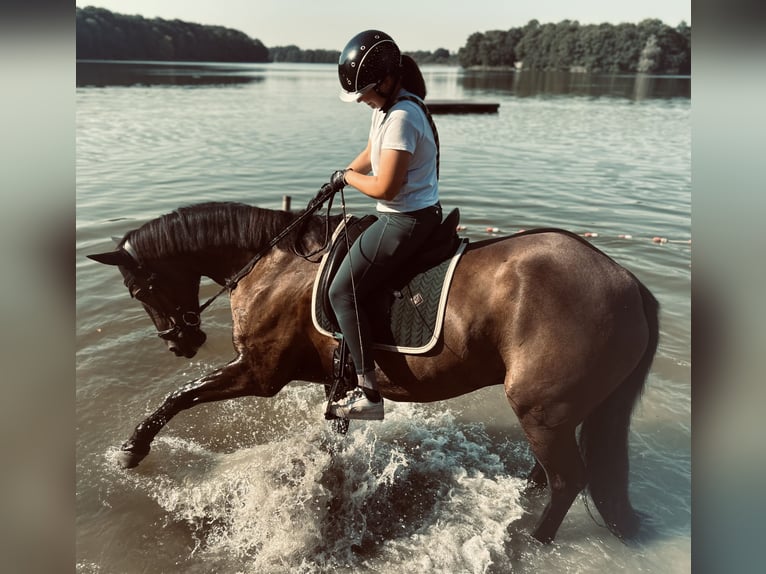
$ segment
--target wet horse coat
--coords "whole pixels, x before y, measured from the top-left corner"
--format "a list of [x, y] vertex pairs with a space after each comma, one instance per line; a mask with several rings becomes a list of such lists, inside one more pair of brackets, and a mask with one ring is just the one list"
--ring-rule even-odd
[[[490, 385], [504, 385], [505, 394], [528, 439], [537, 461], [529, 481], [550, 488], [550, 500], [532, 534], [540, 541], [551, 541], [577, 494], [586, 486], [609, 529], [622, 538], [634, 537], [640, 524], [628, 496], [628, 432], [632, 411], [641, 394], [658, 342], [658, 302], [637, 278], [579, 236], [560, 230], [543, 230], [469, 244], [455, 271], [447, 303], [442, 335], [435, 348], [425, 355], [407, 355], [380, 350], [375, 353], [380, 390], [386, 400], [420, 402], [450, 399]], [[149, 452], [154, 435], [178, 412], [202, 403], [246, 396], [273, 396], [292, 380], [330, 383], [334, 341], [316, 331], [311, 322], [311, 296], [317, 265], [298, 253], [321, 246], [324, 228], [337, 222], [313, 215], [301, 232], [285, 239], [265, 255], [230, 294], [236, 357], [229, 363], [170, 394], [156, 411], [139, 424], [122, 449], [124, 467], [136, 466]], [[294, 220], [297, 215], [230, 203], [210, 203], [179, 209], [126, 234], [116, 251], [90, 256], [97, 261], [118, 266], [132, 295], [141, 301], [170, 350], [179, 356], [192, 357], [206, 338], [200, 328], [198, 295], [200, 276], [206, 276], [223, 285], [273, 237]]]

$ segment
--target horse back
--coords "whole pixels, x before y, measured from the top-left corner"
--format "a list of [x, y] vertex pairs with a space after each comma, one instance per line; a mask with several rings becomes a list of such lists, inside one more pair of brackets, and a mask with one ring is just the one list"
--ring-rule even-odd
[[[620, 380], [629, 374], [639, 361], [649, 338], [641, 284], [630, 272], [585, 240], [571, 233], [559, 230], [541, 230], [472, 244], [467, 250], [456, 271], [450, 296], [453, 316], [450, 323], [459, 332], [452, 344], [462, 341], [466, 350], [481, 344], [497, 349], [497, 359], [515, 381], [531, 379], [544, 380], [549, 384], [568, 384], [591, 376], [612, 381]], [[604, 395], [611, 389], [603, 388]]]
[[508, 237], [483, 241], [469, 245], [464, 257], [462, 273], [468, 275], [476, 273], [475, 277], [488, 282], [490, 294], [501, 296], [510, 289], [514, 296], [521, 297], [528, 303], [530, 298], [543, 300], [550, 304], [568, 305], [573, 304], [585, 304], [589, 301], [607, 302], [630, 293], [639, 293], [640, 283], [633, 274], [588, 241], [570, 232], [557, 229], [541, 229], [524, 232]]

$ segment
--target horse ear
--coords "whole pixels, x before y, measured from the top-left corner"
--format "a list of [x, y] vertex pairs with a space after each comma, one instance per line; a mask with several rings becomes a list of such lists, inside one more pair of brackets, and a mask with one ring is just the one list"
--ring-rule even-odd
[[87, 255], [87, 257], [102, 264], [120, 266], [128, 266], [134, 262], [131, 256], [127, 252], [122, 249], [119, 249], [114, 251], [91, 255]]

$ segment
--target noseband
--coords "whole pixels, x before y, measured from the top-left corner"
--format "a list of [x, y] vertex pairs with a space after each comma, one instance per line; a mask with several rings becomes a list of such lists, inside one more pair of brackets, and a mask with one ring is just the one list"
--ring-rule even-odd
[[182, 312], [179, 306], [174, 314], [168, 315], [172, 326], [168, 329], [156, 332], [159, 338], [170, 341], [177, 340], [179, 335], [185, 330], [189, 328], [199, 330], [201, 323], [201, 318], [199, 313], [192, 311], [188, 311]]
[[[126, 280], [126, 285], [132, 297], [137, 299], [158, 313], [163, 315], [171, 324], [170, 328], [157, 331], [158, 338], [168, 341], [177, 340], [182, 333], [187, 330], [199, 331], [201, 323], [201, 310], [184, 310], [179, 304], [171, 313], [165, 313], [163, 307], [160, 303], [167, 299], [155, 285], [157, 274], [148, 269], [141, 264], [132, 245], [126, 240], [122, 246], [135, 262], [137, 266], [131, 270], [132, 280]], [[152, 295], [153, 302], [145, 302], [141, 296], [144, 291]]]

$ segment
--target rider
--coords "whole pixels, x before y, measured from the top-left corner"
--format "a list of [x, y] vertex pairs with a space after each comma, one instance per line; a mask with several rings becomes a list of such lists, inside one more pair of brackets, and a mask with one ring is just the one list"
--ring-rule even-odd
[[377, 201], [377, 221], [367, 228], [355, 242], [340, 267], [330, 287], [329, 294], [331, 304], [356, 369], [358, 386], [330, 407], [335, 416], [351, 419], [382, 420], [384, 415], [383, 401], [379, 393], [371, 345], [370, 327], [364, 304], [367, 297], [396, 269], [421, 248], [429, 235], [440, 224], [442, 216], [438, 188], [438, 134], [423, 102], [426, 92], [423, 76], [413, 59], [402, 54], [389, 34], [375, 30], [366, 30], [354, 36], [342, 51], [339, 61], [340, 97], [345, 102], [363, 102], [373, 109], [368, 144], [345, 169], [334, 172], [330, 180], [339, 189], [348, 184]]

